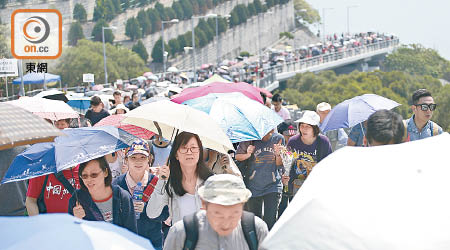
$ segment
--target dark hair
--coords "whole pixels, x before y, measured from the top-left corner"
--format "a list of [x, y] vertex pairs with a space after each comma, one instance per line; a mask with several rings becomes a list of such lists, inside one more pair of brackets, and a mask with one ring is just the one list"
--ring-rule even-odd
[[262, 96], [264, 106], [266, 104], [266, 100], [267, 98], [266, 94], [265, 94], [262, 92], [260, 92], [261, 97]]
[[390, 110], [378, 110], [369, 117], [367, 123], [367, 130], [366, 137], [369, 143], [375, 141], [384, 145], [393, 143], [394, 144], [402, 143], [405, 130], [402, 118], [400, 115]]
[[277, 93], [278, 94], [274, 94], [272, 98], [272, 102], [282, 102], [282, 97]]
[[121, 92], [117, 90], [113, 92], [113, 96], [119, 95], [120, 96], [121, 96]]
[[90, 105], [93, 106], [97, 106], [102, 102], [100, 97], [98, 96], [93, 96], [90, 101]]
[[78, 118], [75, 118], [71, 120], [69, 127], [72, 128], [87, 127], [91, 127], [89, 126], [91, 122], [88, 118], [82, 117]]
[[415, 91], [414, 92], [412, 96], [412, 105], [417, 104], [420, 98], [425, 97], [432, 96], [430, 92], [428, 90], [424, 89], [419, 89]]
[[112, 176], [111, 171], [109, 165], [104, 157], [100, 157], [80, 164], [78, 172], [80, 178], [79, 179], [81, 187], [82, 190], [83, 188], [86, 192], [88, 190], [83, 181], [81, 177], [84, 170], [88, 163], [92, 161], [97, 161], [99, 164], [100, 168], [102, 171], [106, 171], [108, 175], [106, 176], [104, 180], [105, 186], [111, 186], [112, 180]]
[[134, 96], [138, 95], [137, 91], [136, 93], [135, 91], [131, 96], [131, 98], [134, 98]]
[[[313, 129], [313, 133], [314, 137], [317, 137], [320, 133], [320, 128], [316, 125], [312, 125], [305, 123], [303, 124], [306, 124], [312, 127]], [[302, 136], [300, 129], [300, 125], [303, 123], [299, 123], [298, 127], [299, 135]]]
[[168, 181], [168, 185], [165, 186], [166, 192], [168, 193], [169, 197], [173, 197], [173, 194], [169, 187], [169, 185], [178, 196], [183, 196], [186, 192], [182, 185], [182, 179], [183, 175], [179, 161], [175, 158], [178, 150], [181, 146], [186, 145], [191, 138], [196, 138], [199, 148], [199, 160], [197, 164], [196, 174], [200, 179], [205, 180], [212, 175], [211, 170], [205, 166], [203, 159], [203, 147], [200, 139], [198, 135], [192, 133], [186, 132], [182, 132], [176, 136], [174, 141], [172, 147], [169, 157], [169, 161], [170, 175]]
[[278, 125], [277, 128], [278, 133], [282, 134], [289, 129], [290, 126], [296, 127], [295, 123], [290, 119], [289, 119], [287, 120], [286, 120]]

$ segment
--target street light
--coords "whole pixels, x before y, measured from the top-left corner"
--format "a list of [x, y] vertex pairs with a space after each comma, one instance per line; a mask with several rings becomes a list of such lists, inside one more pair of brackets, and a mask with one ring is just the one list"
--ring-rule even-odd
[[360, 6], [358, 5], [350, 5], [352, 6], [347, 6], [347, 33], [350, 34], [349, 25], [349, 12], [350, 8], [355, 8]]
[[323, 8], [322, 11], [323, 28], [322, 32], [323, 31], [322, 37], [323, 35], [323, 40], [324, 42], [326, 37], [325, 28], [325, 11], [328, 10], [334, 10], [334, 8]]
[[194, 19], [208, 18], [213, 17], [217, 17], [217, 14], [212, 13], [204, 16], [192, 16], [191, 19], [191, 25], [192, 33], [191, 31], [192, 37], [192, 48], [193, 52], [192, 56], [193, 60], [193, 66], [194, 82], [197, 82], [196, 68], [195, 51], [195, 34], [194, 23]]
[[105, 40], [104, 31], [105, 29], [114, 30], [118, 28], [113, 26], [112, 26], [110, 27], [102, 27], [102, 37], [103, 49], [104, 65], [105, 80], [105, 84], [109, 83], [108, 82], [107, 67], [106, 57]]
[[169, 21], [162, 21], [161, 33], [162, 39], [162, 44], [163, 62], [163, 79], [165, 79], [166, 65], [166, 53], [164, 47], [164, 24], [172, 24], [177, 23], [180, 21], [177, 19], [173, 19]]

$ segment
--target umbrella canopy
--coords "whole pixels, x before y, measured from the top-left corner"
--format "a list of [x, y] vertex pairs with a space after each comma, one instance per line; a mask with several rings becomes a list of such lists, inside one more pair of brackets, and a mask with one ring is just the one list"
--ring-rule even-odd
[[263, 88], [258, 88], [258, 89], [260, 92], [265, 94], [268, 98], [272, 98], [273, 96], [271, 92]]
[[68, 99], [64, 93], [58, 90], [54, 89], [51, 90], [43, 91], [35, 95], [34, 97], [47, 98], [45, 99], [58, 100], [63, 101], [67, 103], [68, 101]]
[[89, 108], [90, 106], [90, 98], [88, 97], [68, 97], [69, 101], [66, 103], [76, 111], [82, 114], [85, 114]]
[[148, 78], [149, 77], [153, 75], [153, 73], [151, 72], [145, 72], [143, 75], [143, 76]]
[[206, 69], [210, 67], [210, 65], [208, 64], [202, 64], [200, 68], [202, 69]]
[[194, 88], [189, 88], [185, 89], [175, 98], [170, 101], [177, 103], [182, 103], [188, 100], [200, 97], [212, 93], [220, 93], [241, 92], [246, 96], [258, 102], [263, 103], [263, 101], [258, 89], [246, 83], [241, 82], [239, 83], [231, 83], [215, 82], [200, 87]]
[[53, 141], [56, 136], [63, 135], [60, 131], [41, 118], [21, 108], [5, 103], [0, 103], [0, 150], [11, 148], [17, 146], [41, 142], [46, 142]]
[[[59, 75], [55, 75], [47, 73], [29, 73], [23, 76], [23, 80], [24, 84], [44, 84], [44, 78], [46, 84], [61, 81], [61, 77]], [[21, 84], [21, 79], [20, 77], [13, 80], [13, 84]]]
[[45, 119], [48, 119], [54, 121], [71, 118], [78, 118], [78, 113], [69, 106], [69, 105], [62, 101], [52, 100], [36, 97], [29, 97], [25, 96], [15, 100], [11, 101], [7, 102], [7, 103], [24, 109]]
[[94, 127], [105, 126], [114, 126], [123, 130], [135, 136], [143, 139], [148, 140], [154, 135], [154, 133], [144, 128], [129, 124], [123, 124], [122, 121], [125, 117], [123, 114], [119, 114], [115, 115], [111, 115], [107, 117], [104, 118], [94, 125]]
[[147, 77], [148, 79], [154, 81], [158, 81], [158, 77], [155, 75], [151, 75]]
[[[169, 138], [175, 133], [175, 130], [184, 131], [197, 134], [200, 138], [203, 144], [203, 146], [215, 150], [219, 152], [226, 153], [230, 150], [234, 150], [233, 146], [230, 141], [221, 128], [208, 114], [185, 105], [176, 104], [170, 101], [163, 101], [165, 100], [142, 105], [126, 114], [125, 113], [126, 118], [122, 122], [145, 128], [162, 136], [162, 137]], [[159, 133], [158, 129], [162, 130]]]
[[65, 135], [56, 138], [54, 143], [39, 143], [33, 145], [17, 156], [11, 164], [2, 181], [4, 183], [28, 179], [48, 174], [59, 172], [63, 170], [102, 156], [115, 152], [121, 149], [129, 147], [133, 141], [138, 138], [120, 129], [110, 126], [103, 127], [89, 127], [70, 129], [66, 129], [62, 131]]
[[261, 140], [267, 133], [278, 125], [283, 122], [282, 118], [272, 110], [258, 102], [246, 97], [246, 96], [241, 93], [213, 93], [205, 96], [189, 100], [183, 103], [197, 109], [209, 114], [220, 126], [233, 143], [254, 140]]
[[94, 85], [92, 88], [93, 91], [99, 91], [103, 89], [104, 88], [103, 85], [99, 84], [101, 85]]
[[320, 129], [324, 132], [341, 128], [347, 128], [352, 127], [368, 119], [370, 115], [378, 110], [385, 109], [391, 109], [396, 107], [400, 105], [400, 104], [394, 101], [384, 97], [373, 94], [365, 94], [344, 101], [335, 106], [330, 112], [327, 116], [322, 124], [321, 123]]
[[211, 83], [218, 82], [230, 83], [232, 82], [225, 79], [219, 75], [218, 74], [214, 74], [213, 76], [204, 81], [203, 82], [204, 85]]
[[0, 233], [2, 236], [2, 248], [7, 249], [17, 249], [56, 250], [63, 249], [72, 250], [109, 249], [123, 249], [150, 250], [154, 249], [151, 245], [150, 241], [126, 229], [107, 222], [93, 221], [82, 220], [68, 214], [43, 214], [38, 216], [26, 217], [0, 217]]
[[167, 70], [167, 72], [174, 73], [178, 73], [179, 71], [177, 68], [172, 66], [173, 67], [169, 67]]
[[[450, 135], [446, 133], [441, 135], [402, 144], [371, 147], [345, 147], [330, 155], [317, 164], [299, 191], [270, 232], [262, 245], [264, 249], [318, 249], [373, 250], [377, 249], [390, 250], [407, 249], [411, 250], [428, 249], [440, 250], [449, 249], [450, 241], [448, 235], [450, 228], [450, 201], [448, 197], [450, 170], [447, 157], [450, 146]], [[412, 155], [419, 149], [427, 149], [427, 157], [416, 157]]]
[[142, 105], [154, 102], [165, 100], [170, 100], [169, 98], [162, 96], [156, 96], [152, 97], [141, 102], [141, 106]]

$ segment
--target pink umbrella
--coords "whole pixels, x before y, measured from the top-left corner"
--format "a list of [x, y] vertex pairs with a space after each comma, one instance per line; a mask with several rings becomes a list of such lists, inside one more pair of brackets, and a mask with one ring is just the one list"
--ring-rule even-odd
[[154, 133], [144, 128], [138, 126], [127, 124], [122, 124], [121, 121], [126, 118], [123, 114], [119, 114], [115, 115], [111, 115], [107, 117], [104, 118], [94, 125], [94, 127], [103, 126], [114, 126], [116, 127], [124, 130], [131, 134], [132, 134], [140, 138], [147, 140], [151, 138], [154, 134]]
[[210, 65], [208, 64], [202, 64], [201, 67], [201, 69], [206, 69], [210, 67]]
[[138, 89], [138, 86], [136, 85], [131, 85], [131, 84], [127, 86], [127, 89], [132, 90]]
[[17, 100], [9, 101], [7, 103], [24, 109], [42, 118], [47, 119], [54, 121], [61, 120], [61, 119], [78, 118], [79, 116], [77, 112], [69, 105], [62, 101], [46, 99], [44, 98], [23, 96]]
[[103, 85], [94, 85], [92, 88], [93, 91], [98, 91], [103, 89], [104, 88]]
[[142, 75], [145, 77], [148, 77], [154, 74], [151, 72], [146, 72]]
[[258, 89], [249, 84], [242, 82], [236, 83], [232, 83], [214, 82], [200, 87], [184, 89], [179, 95], [170, 101], [181, 104], [185, 101], [203, 96], [212, 93], [223, 93], [240, 92], [242, 93], [251, 99], [255, 100], [263, 104], [262, 98]]
[[264, 93], [267, 97], [272, 98], [272, 96], [273, 96], [271, 92], [263, 88], [258, 88], [258, 90], [262, 93]]

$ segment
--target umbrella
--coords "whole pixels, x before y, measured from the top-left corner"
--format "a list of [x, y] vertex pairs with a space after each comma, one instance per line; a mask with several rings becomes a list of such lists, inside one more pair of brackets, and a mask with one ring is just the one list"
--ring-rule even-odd
[[[44, 78], [46, 84], [60, 82], [62, 78], [58, 75], [54, 75], [49, 73], [29, 73], [23, 76], [23, 80], [24, 84], [44, 84]], [[21, 84], [22, 81], [20, 77], [13, 80], [13, 84]]]
[[172, 66], [173, 67], [169, 67], [167, 70], [167, 72], [172, 73], [178, 73], [179, 71], [177, 68]]
[[61, 119], [78, 118], [78, 113], [74, 110], [67, 104], [62, 101], [53, 100], [45, 99], [46, 98], [30, 97], [25, 96], [15, 100], [7, 102], [8, 103], [15, 106], [20, 107], [37, 115], [40, 117], [54, 121], [61, 120]]
[[138, 86], [137, 85], [133, 85], [131, 84], [127, 86], [127, 89], [132, 90], [138, 89]]
[[219, 82], [230, 83], [233, 81], [229, 81], [225, 79], [219, 75], [218, 74], [214, 74], [213, 76], [204, 81], [203, 82], [204, 85], [215, 82]]
[[110, 126], [102, 127], [87, 127], [71, 129], [66, 129], [62, 131], [66, 136], [61, 136], [56, 138], [54, 143], [39, 143], [33, 145], [17, 156], [11, 164], [2, 181], [4, 183], [28, 179], [48, 174], [59, 172], [63, 170], [102, 156], [115, 152], [121, 149], [129, 147], [133, 141], [138, 138], [120, 129]]
[[135, 136], [143, 139], [148, 140], [154, 135], [154, 133], [146, 129], [133, 125], [127, 124], [123, 124], [122, 121], [125, 117], [123, 114], [118, 114], [116, 115], [111, 115], [107, 117], [104, 118], [94, 125], [94, 127], [105, 126], [114, 126], [123, 130]]
[[258, 89], [246, 83], [241, 82], [239, 83], [231, 83], [215, 82], [200, 87], [194, 88], [188, 88], [183, 90], [177, 97], [172, 99], [173, 102], [178, 103], [182, 103], [188, 100], [203, 96], [212, 93], [220, 93], [241, 92], [246, 96], [263, 104], [263, 101]]
[[93, 91], [99, 91], [103, 89], [104, 88], [103, 85], [94, 85], [92, 88]]
[[63, 135], [60, 131], [41, 118], [23, 109], [4, 103], [0, 103], [0, 150], [11, 148], [17, 146], [41, 142], [46, 142], [53, 141], [56, 136]]
[[368, 119], [369, 116], [378, 110], [385, 109], [391, 109], [400, 105], [400, 104], [394, 101], [384, 97], [373, 94], [365, 94], [344, 101], [335, 106], [330, 112], [327, 116], [322, 124], [321, 123], [320, 129], [324, 132], [341, 128], [347, 128], [352, 127]]
[[152, 97], [141, 102], [141, 106], [142, 105], [154, 102], [165, 100], [170, 100], [169, 98], [161, 96], [156, 96]]
[[158, 81], [158, 77], [155, 75], [151, 75], [147, 77], [148, 79], [154, 81]]
[[45, 99], [58, 100], [63, 101], [67, 103], [68, 101], [68, 99], [64, 93], [58, 90], [54, 89], [51, 90], [43, 91], [35, 95], [34, 97], [47, 98]]
[[234, 93], [212, 93], [205, 96], [185, 101], [183, 104], [185, 104], [209, 114], [220, 126], [233, 143], [244, 141], [257, 140], [261, 140], [267, 133], [278, 125], [283, 122], [282, 118], [272, 110], [258, 102], [246, 97], [246, 96], [241, 93], [236, 92]]
[[151, 245], [150, 241], [126, 229], [113, 224], [101, 221], [92, 221], [82, 220], [68, 214], [45, 214], [41, 215], [28, 217], [0, 217], [0, 233], [2, 236], [2, 249], [19, 249], [56, 250], [63, 249], [72, 250], [105, 249], [150, 249], [154, 249]]
[[211, 66], [208, 64], [202, 64], [200, 68], [203, 70], [208, 68]]
[[136, 78], [140, 83], [144, 82], [148, 79], [147, 78], [143, 76], [140, 76]]
[[[450, 248], [450, 212], [450, 201], [448, 197], [450, 169], [448, 165], [448, 148], [450, 148], [450, 135], [446, 133], [441, 135], [402, 144], [371, 147], [346, 147], [335, 152], [317, 164], [299, 191], [261, 245], [263, 249], [306, 249], [310, 250], [319, 249], [374, 250], [376, 249], [391, 250], [405, 249], [412, 250], [427, 249], [442, 250]], [[425, 157], [413, 157], [417, 149], [428, 149]]]
[[155, 75], [151, 72], [145, 72], [143, 75], [143, 76], [148, 78], [149, 77], [153, 75]]
[[186, 105], [182, 105], [169, 101], [164, 101], [164, 100], [143, 105], [125, 114], [126, 118], [122, 122], [145, 128], [162, 136], [162, 137], [169, 138], [175, 133], [175, 130], [184, 131], [197, 134], [205, 147], [224, 153], [228, 153], [229, 150], [234, 150], [233, 146], [228, 138], [217, 123], [207, 114]]
[[273, 96], [272, 93], [264, 88], [258, 88], [258, 90], [262, 93], [263, 93], [269, 98], [271, 98]]

